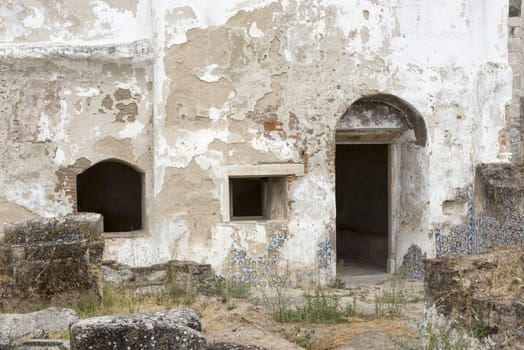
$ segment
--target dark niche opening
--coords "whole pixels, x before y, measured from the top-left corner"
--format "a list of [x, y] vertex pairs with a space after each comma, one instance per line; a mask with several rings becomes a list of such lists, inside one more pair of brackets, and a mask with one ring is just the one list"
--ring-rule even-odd
[[94, 165], [82, 173], [77, 176], [77, 202], [79, 212], [93, 212], [103, 214], [105, 232], [128, 232], [142, 229], [142, 174], [130, 166], [120, 162], [114, 161], [104, 161]]
[[263, 206], [264, 180], [261, 178], [230, 178], [230, 196], [232, 212], [232, 218], [264, 218]]

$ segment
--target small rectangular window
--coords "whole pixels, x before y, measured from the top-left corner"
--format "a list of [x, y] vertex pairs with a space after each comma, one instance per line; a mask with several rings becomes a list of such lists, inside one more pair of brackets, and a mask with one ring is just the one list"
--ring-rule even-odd
[[273, 219], [285, 219], [287, 212], [287, 186], [285, 177], [229, 177], [230, 211], [230, 218], [233, 220], [244, 220], [263, 219], [268, 220]]
[[263, 193], [264, 181], [262, 178], [232, 178], [230, 181], [230, 185], [232, 209], [232, 217], [239, 218], [251, 217], [256, 218], [264, 218], [263, 207], [263, 203], [264, 191]]

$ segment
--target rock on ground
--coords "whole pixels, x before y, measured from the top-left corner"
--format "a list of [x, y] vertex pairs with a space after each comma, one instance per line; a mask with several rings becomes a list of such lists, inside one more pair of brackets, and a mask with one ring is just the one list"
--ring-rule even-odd
[[69, 341], [65, 340], [60, 340], [38, 339], [33, 339], [31, 340], [25, 341], [22, 345], [16, 348], [18, 350], [69, 350], [70, 348]]
[[79, 321], [73, 324], [70, 329], [72, 350], [88, 349], [95, 350], [108, 350], [133, 349], [148, 350], [189, 349], [202, 350], [206, 349], [206, 341], [201, 332], [202, 328], [199, 318], [193, 310], [187, 309], [179, 309], [162, 312], [158, 312], [124, 315], [108, 316], [91, 318]]
[[0, 335], [0, 350], [10, 350], [10, 342], [8, 337], [1, 334]]
[[264, 348], [253, 345], [246, 346], [238, 344], [226, 342], [218, 342], [220, 343], [216, 343], [208, 345], [207, 350], [266, 350], [268, 349]]
[[49, 333], [67, 330], [70, 324], [79, 320], [75, 310], [64, 308], [57, 308], [53, 307], [44, 310], [23, 314], [0, 314], [0, 349], [2, 349], [2, 338], [13, 340], [22, 337], [41, 337]]

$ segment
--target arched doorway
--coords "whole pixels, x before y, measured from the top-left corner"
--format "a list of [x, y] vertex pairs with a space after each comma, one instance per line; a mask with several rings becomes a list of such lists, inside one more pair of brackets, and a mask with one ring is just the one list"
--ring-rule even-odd
[[103, 215], [105, 232], [128, 232], [142, 229], [142, 174], [129, 165], [119, 161], [107, 160], [98, 163], [92, 166], [82, 173], [77, 176], [77, 204], [79, 212], [95, 212]]
[[421, 115], [408, 103], [392, 95], [380, 94], [361, 98], [351, 105], [337, 123], [336, 132], [336, 154], [335, 158], [336, 178], [336, 250], [339, 273], [353, 276], [391, 272], [395, 271], [396, 232], [398, 216], [394, 215], [400, 196], [399, 182], [402, 145], [407, 144], [416, 148], [424, 147], [426, 143], [426, 127]]

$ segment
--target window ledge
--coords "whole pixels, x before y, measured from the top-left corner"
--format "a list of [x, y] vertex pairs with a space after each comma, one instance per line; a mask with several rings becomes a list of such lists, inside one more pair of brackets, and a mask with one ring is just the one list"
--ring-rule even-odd
[[225, 167], [226, 173], [229, 177], [233, 177], [237, 176], [246, 177], [252, 176], [257, 177], [282, 176], [292, 175], [297, 176], [304, 176], [304, 164], [300, 163], [272, 163], [270, 164], [242, 165], [233, 165]]
[[135, 230], [137, 231], [121, 232], [103, 232], [103, 234], [104, 238], [109, 239], [118, 239], [137, 238], [146, 238], [150, 237], [150, 235], [147, 231], [143, 230]]
[[287, 224], [289, 220], [283, 219], [272, 219], [274, 220], [263, 219], [257, 220], [250, 219], [246, 220], [235, 220], [222, 222], [218, 223], [218, 225], [223, 226], [232, 226], [243, 225], [262, 224]]

